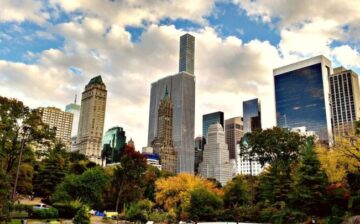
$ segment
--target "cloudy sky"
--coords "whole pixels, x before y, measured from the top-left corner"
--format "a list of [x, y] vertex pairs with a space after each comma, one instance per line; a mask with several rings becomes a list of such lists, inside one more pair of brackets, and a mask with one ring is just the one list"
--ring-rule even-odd
[[262, 100], [263, 126], [268, 127], [274, 126], [273, 86], [272, 69], [302, 59], [321, 54], [331, 59], [334, 66], [343, 65], [360, 73], [360, 0], [329, 0], [325, 1], [305, 0], [150, 0], [1, 0], [0, 15], [0, 95], [17, 98], [34, 108], [40, 106], [54, 106], [64, 109], [65, 105], [72, 102], [75, 94], [81, 95], [85, 85], [91, 77], [101, 74], [108, 90], [108, 96], [105, 129], [118, 125], [125, 128], [127, 137], [132, 137], [138, 149], [146, 145], [148, 122], [150, 83], [160, 78], [177, 72], [178, 66], [179, 37], [187, 31], [196, 37], [195, 69], [196, 81], [196, 135], [201, 134], [201, 124], [202, 114], [223, 110], [226, 118], [242, 115], [242, 101], [258, 97]]

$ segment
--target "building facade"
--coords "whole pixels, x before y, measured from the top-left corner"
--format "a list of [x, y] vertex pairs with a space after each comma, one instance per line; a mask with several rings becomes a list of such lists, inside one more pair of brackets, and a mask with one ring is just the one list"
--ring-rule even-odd
[[198, 170], [199, 166], [203, 159], [203, 155], [204, 145], [206, 144], [206, 140], [205, 137], [201, 136], [197, 137], [196, 137], [194, 141], [195, 141], [195, 146], [194, 151], [195, 155], [194, 164], [194, 170], [195, 174], [198, 174]]
[[219, 123], [210, 125], [208, 132], [207, 141], [205, 148], [203, 152], [203, 161], [200, 163], [199, 170], [200, 175], [206, 178], [213, 178], [220, 182], [224, 187], [228, 181], [232, 179], [232, 168], [229, 159], [229, 153], [227, 145], [225, 142], [225, 134], [222, 126]]
[[124, 147], [126, 143], [126, 137], [125, 132], [122, 127], [116, 127], [110, 128], [110, 129], [106, 131], [104, 137], [103, 135], [102, 146], [103, 146], [102, 153], [102, 157], [106, 157], [106, 164], [115, 163], [120, 161], [120, 158], [123, 154]]
[[177, 153], [174, 148], [172, 139], [173, 137], [172, 133], [173, 129], [173, 105], [166, 86], [164, 97], [160, 102], [158, 110], [157, 135], [152, 142], [152, 146], [154, 150], [154, 153], [160, 155], [160, 162], [163, 170], [170, 171], [168, 172], [176, 173], [177, 157]]
[[[167, 87], [173, 106], [173, 119], [172, 138], [174, 146], [177, 152], [177, 172], [183, 172], [194, 173], [194, 134], [195, 112], [195, 77], [193, 74], [182, 71], [177, 74], [163, 78], [151, 84], [149, 118], [148, 141], [148, 146], [150, 146], [157, 133], [158, 121], [158, 110], [160, 102]], [[185, 54], [189, 57], [181, 60], [193, 60], [193, 54]]]
[[179, 62], [179, 72], [186, 72], [190, 74], [194, 74], [194, 68], [195, 48], [195, 37], [189, 34], [186, 34], [180, 37], [180, 43]]
[[39, 113], [43, 122], [43, 123], [48, 124], [50, 128], [55, 130], [56, 138], [66, 145], [66, 147], [69, 151], [71, 147], [71, 133], [74, 115], [72, 113], [66, 112], [54, 107], [41, 107], [37, 109]]
[[243, 118], [241, 117], [236, 117], [225, 120], [225, 128], [226, 144], [228, 145], [229, 153], [229, 159], [236, 159], [237, 154], [236, 153], [236, 148], [240, 141], [243, 136]]
[[313, 131], [318, 135], [320, 142], [332, 145], [333, 141], [331, 119], [330, 100], [329, 81], [329, 77], [332, 72], [332, 66], [330, 60], [329, 60], [323, 56], [319, 56], [285, 66], [274, 70], [275, 98], [276, 118], [277, 126], [290, 129], [298, 127], [305, 127], [309, 131]]
[[102, 141], [104, 125], [105, 117], [106, 106], [107, 92], [106, 87], [102, 80], [101, 76], [96, 76], [90, 80], [90, 82], [86, 85], [85, 90], [82, 94], [81, 107], [77, 140], [77, 144], [79, 152], [87, 156], [91, 160], [99, 164], [101, 163], [101, 157]]
[[333, 73], [330, 77], [331, 106], [333, 131], [334, 131], [335, 136], [341, 135], [347, 132], [351, 132], [354, 127], [354, 121], [359, 120], [360, 116], [360, 95], [358, 75], [354, 71], [346, 69], [343, 67], [335, 68]]
[[203, 136], [206, 138], [208, 130], [211, 124], [220, 123], [223, 128], [224, 128], [224, 113], [220, 111], [212, 113], [203, 115], [202, 120], [202, 126]]
[[243, 102], [243, 117], [244, 129], [244, 133], [252, 132], [253, 131], [257, 130], [261, 130], [261, 111], [260, 102], [257, 98], [255, 99], [254, 99], [246, 101]]
[[76, 137], [77, 135], [78, 128], [80, 115], [80, 105], [76, 104], [76, 96], [75, 99], [74, 103], [73, 103], [66, 105], [65, 109], [65, 113], [66, 112], [72, 113], [74, 118], [73, 117], [73, 122], [71, 134], [71, 137]]

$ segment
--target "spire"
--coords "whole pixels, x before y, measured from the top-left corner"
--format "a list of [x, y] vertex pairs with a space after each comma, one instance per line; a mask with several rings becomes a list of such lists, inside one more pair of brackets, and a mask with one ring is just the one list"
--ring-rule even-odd
[[163, 99], [165, 100], [169, 99], [169, 94], [167, 85], [166, 84], [165, 94]]
[[77, 94], [75, 94], [74, 104], [76, 104], [77, 100]]

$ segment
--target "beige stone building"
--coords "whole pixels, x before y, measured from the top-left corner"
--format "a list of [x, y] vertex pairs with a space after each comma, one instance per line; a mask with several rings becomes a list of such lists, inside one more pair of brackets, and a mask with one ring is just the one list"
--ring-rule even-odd
[[333, 74], [330, 75], [329, 79], [330, 83], [332, 122], [333, 129], [335, 136], [338, 136], [352, 131], [354, 127], [354, 121], [359, 120], [360, 118], [360, 95], [358, 75], [354, 71], [347, 69], [343, 67], [335, 68]]
[[152, 142], [152, 146], [154, 149], [154, 153], [159, 154], [160, 158], [160, 162], [162, 167], [162, 170], [166, 170], [173, 173], [176, 173], [177, 153], [173, 146], [172, 134], [173, 124], [173, 105], [170, 96], [166, 87], [164, 98], [160, 102], [158, 110], [158, 119], [157, 134], [156, 138]]
[[50, 128], [55, 129], [56, 134], [56, 138], [65, 144], [66, 148], [69, 150], [71, 146], [71, 134], [73, 122], [73, 114], [68, 112], [65, 112], [60, 109], [53, 107], [39, 107], [38, 110], [42, 120], [45, 124], [48, 124]]
[[243, 131], [243, 122], [242, 117], [236, 117], [225, 120], [225, 130], [226, 144], [228, 145], [229, 153], [229, 158], [232, 159], [236, 159], [236, 148], [244, 134]]
[[106, 87], [102, 80], [101, 76], [96, 76], [90, 80], [90, 82], [86, 85], [85, 90], [82, 94], [81, 107], [77, 140], [77, 147], [80, 153], [84, 154], [91, 160], [97, 163], [101, 162], [100, 156], [101, 154], [101, 148], [104, 125], [106, 105], [107, 93]]

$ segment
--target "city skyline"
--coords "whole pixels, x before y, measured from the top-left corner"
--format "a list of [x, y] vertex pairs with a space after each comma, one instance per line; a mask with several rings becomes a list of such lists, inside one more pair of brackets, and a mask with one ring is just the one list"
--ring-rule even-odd
[[[33, 108], [52, 106], [62, 108], [72, 100], [75, 94], [80, 95], [86, 83], [93, 77], [100, 74], [107, 85], [109, 94], [105, 123], [105, 130], [117, 125], [124, 127], [129, 138], [133, 138], [139, 150], [147, 141], [150, 83], [165, 76], [173, 74], [178, 68], [178, 37], [188, 32], [196, 37], [195, 71], [196, 77], [196, 95], [195, 136], [201, 135], [201, 119], [203, 114], [220, 110], [225, 113], [225, 119], [242, 115], [242, 107], [239, 102], [236, 106], [231, 102], [238, 102], [257, 97], [263, 102], [263, 108], [269, 113], [263, 114], [264, 128], [275, 126], [272, 87], [272, 69], [317, 55], [323, 54], [331, 60], [334, 68], [341, 65], [360, 74], [360, 57], [356, 34], [360, 18], [360, 6], [358, 1], [340, 2], [333, 1], [325, 7], [320, 7], [316, 13], [304, 6], [309, 3], [283, 4], [281, 0], [271, 5], [262, 0], [255, 3], [248, 1], [240, 1], [217, 3], [212, 1], [200, 2], [178, 2], [172, 10], [167, 3], [157, 4], [155, 9], [143, 2], [142, 16], [124, 16], [119, 19], [122, 11], [116, 12], [120, 7], [128, 11], [135, 10], [136, 6], [129, 4], [125, 6], [109, 2], [98, 8], [95, 2], [84, 7], [79, 4], [60, 1], [46, 5], [42, 2], [36, 1], [21, 5], [16, 5], [11, 1], [5, 1], [0, 13], [0, 46], [2, 50], [0, 54], [0, 95], [17, 98]], [[114, 12], [104, 13], [110, 4], [114, 4]], [[153, 12], [154, 16], [148, 16]]]

